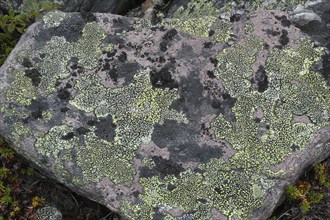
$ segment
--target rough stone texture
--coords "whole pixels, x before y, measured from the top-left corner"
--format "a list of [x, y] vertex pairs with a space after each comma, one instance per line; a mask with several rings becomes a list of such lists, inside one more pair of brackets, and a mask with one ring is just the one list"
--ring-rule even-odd
[[324, 48], [315, 46], [308, 37], [290, 23], [285, 12], [260, 10], [250, 14], [242, 13], [238, 19], [224, 20], [219, 18], [220, 9], [206, 0], [189, 2], [185, 7], [178, 7], [171, 19], [156, 20], [136, 19], [107, 14], [74, 13], [52, 12], [31, 26], [0, 70], [0, 132], [16, 150], [56, 179], [72, 189], [101, 203], [131, 219], [266, 219], [272, 212], [280, 198], [286, 185], [293, 182], [306, 166], [326, 158], [330, 154], [329, 117], [330, 92], [322, 73], [322, 58], [328, 51]]
[[36, 215], [37, 220], [62, 220], [62, 215], [60, 211], [55, 207], [45, 206], [47, 207], [43, 207], [37, 210]]

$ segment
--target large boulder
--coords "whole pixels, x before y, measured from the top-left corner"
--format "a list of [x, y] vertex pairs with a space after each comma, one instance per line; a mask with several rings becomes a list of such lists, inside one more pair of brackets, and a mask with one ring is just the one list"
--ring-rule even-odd
[[17, 152], [27, 158], [46, 173], [75, 191], [101, 203], [131, 219], [267, 219], [279, 201], [286, 186], [296, 180], [304, 168], [330, 156], [329, 88], [322, 74], [322, 56], [328, 52], [325, 48], [315, 46], [308, 37], [290, 23], [285, 12], [260, 10], [249, 14], [243, 13], [231, 22], [219, 18], [219, 9], [203, 0], [198, 11], [194, 2], [178, 8], [172, 19], [154, 20], [128, 18], [110, 14], [68, 13], [56, 11], [48, 14], [29, 28], [0, 70], [0, 134], [6, 138]]

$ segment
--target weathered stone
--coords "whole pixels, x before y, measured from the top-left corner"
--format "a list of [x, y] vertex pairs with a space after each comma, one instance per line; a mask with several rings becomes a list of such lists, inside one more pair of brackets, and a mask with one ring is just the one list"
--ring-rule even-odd
[[[219, 19], [220, 10], [208, 1], [199, 0], [177, 9], [171, 19], [155, 20], [129, 18], [108, 14], [73, 13], [53, 12], [31, 26], [0, 70], [0, 132], [16, 150], [56, 179], [72, 189], [97, 201], [131, 219], [266, 219], [278, 203], [286, 185], [293, 182], [306, 166], [325, 158], [330, 155], [329, 116], [330, 93], [324, 77], [314, 67], [321, 63], [323, 55], [327, 52], [324, 48], [315, 46], [310, 39], [297, 28], [285, 22], [287, 13], [279, 11], [256, 11], [251, 14], [242, 13], [239, 19], [227, 20]], [[196, 7], [195, 2], [203, 3]]]
[[47, 206], [45, 207], [43, 207], [37, 210], [36, 214], [37, 220], [62, 220], [62, 216], [61, 212], [55, 207]]

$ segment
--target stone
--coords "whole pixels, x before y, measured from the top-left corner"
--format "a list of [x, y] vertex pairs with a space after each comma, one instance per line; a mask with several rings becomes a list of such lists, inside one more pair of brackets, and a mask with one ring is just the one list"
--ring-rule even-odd
[[46, 173], [76, 192], [105, 205], [110, 209], [129, 219], [267, 219], [279, 202], [287, 185], [294, 182], [307, 166], [322, 160], [330, 155], [329, 87], [322, 73], [324, 55], [330, 52], [326, 48], [314, 45], [311, 39], [299, 29], [287, 22], [288, 13], [277, 10], [262, 10], [241, 13], [239, 19], [219, 19], [221, 10], [209, 1], [200, 0], [190, 2], [174, 11], [171, 17], [158, 20], [130, 18], [112, 14], [94, 13], [67, 13], [56, 11], [49, 13], [31, 26], [0, 69], [0, 132], [14, 149]]
[[36, 219], [39, 220], [62, 220], [62, 215], [60, 211], [55, 207], [50, 206], [46, 206], [41, 208], [36, 211]]
[[140, 5], [144, 1], [126, 0], [122, 0], [118, 1], [114, 0], [109, 0], [105, 1], [101, 0], [60, 0], [62, 1], [54, 0], [0, 0], [0, 10], [8, 11], [11, 7], [16, 11], [25, 11], [27, 12], [33, 9], [39, 11], [42, 5], [49, 5], [53, 3], [60, 5], [60, 9], [67, 12], [104, 12], [117, 14], [121, 14], [121, 15], [125, 14], [130, 10]]

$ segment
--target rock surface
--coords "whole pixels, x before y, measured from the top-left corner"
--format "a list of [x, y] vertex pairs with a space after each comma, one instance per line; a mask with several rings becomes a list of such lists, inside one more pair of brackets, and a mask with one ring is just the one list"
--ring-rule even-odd
[[208, 1], [199, 0], [198, 12], [194, 1], [178, 8], [169, 19], [157, 20], [136, 19], [101, 13], [65, 13], [57, 11], [48, 14], [31, 26], [0, 70], [0, 132], [12, 145], [17, 152], [29, 159], [47, 173], [73, 190], [101, 203], [130, 219], [265, 219], [272, 213], [285, 187], [296, 179], [305, 167], [325, 158], [330, 155], [329, 89], [322, 75], [322, 56], [328, 52], [324, 48], [315, 46], [304, 33], [290, 23], [285, 12], [260, 10], [249, 14], [243, 13], [231, 22], [219, 18], [220, 10]]

